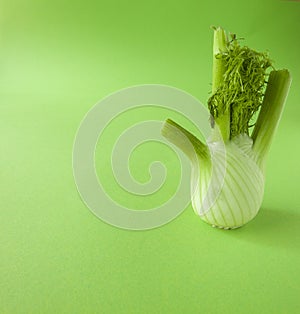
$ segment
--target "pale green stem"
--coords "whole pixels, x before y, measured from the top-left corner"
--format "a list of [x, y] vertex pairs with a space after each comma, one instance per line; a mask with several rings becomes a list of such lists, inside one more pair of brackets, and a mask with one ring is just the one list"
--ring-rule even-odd
[[[225, 66], [223, 58], [218, 58], [217, 55], [222, 52], [226, 52], [228, 42], [227, 37], [225, 31], [219, 27], [214, 30], [213, 58], [213, 64], [212, 87], [212, 94], [214, 94], [222, 83], [223, 82], [223, 78], [225, 71]], [[226, 109], [223, 114], [222, 114], [214, 120], [218, 125], [224, 141], [228, 140], [230, 137], [230, 107], [227, 111]]]
[[258, 162], [263, 169], [264, 167], [265, 160], [270, 148], [271, 143], [278, 126], [289, 90], [291, 83], [291, 76], [288, 70], [280, 70], [276, 71], [272, 71], [270, 74], [264, 98], [259, 115], [254, 130], [252, 134], [252, 138], [254, 143], [253, 148], [257, 155]]
[[208, 147], [203, 143], [196, 137], [191, 133], [172, 120], [171, 119], [167, 119], [162, 127], [161, 134], [172, 143], [182, 150], [189, 158], [192, 162], [201, 160], [202, 161], [206, 161], [210, 160], [210, 155]]

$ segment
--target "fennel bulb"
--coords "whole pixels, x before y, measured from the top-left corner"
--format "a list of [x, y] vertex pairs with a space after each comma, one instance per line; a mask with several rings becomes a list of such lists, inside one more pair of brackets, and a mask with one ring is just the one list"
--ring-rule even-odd
[[[213, 226], [225, 229], [237, 228], [245, 224], [255, 217], [259, 210], [263, 199], [265, 179], [265, 166], [266, 160], [274, 134], [278, 126], [291, 83], [291, 77], [288, 70], [273, 70], [268, 74], [268, 69], [273, 68], [267, 54], [257, 52], [246, 47], [241, 47], [233, 34], [230, 40], [224, 30], [220, 28], [214, 28], [214, 47], [212, 95], [208, 101], [208, 105], [211, 115], [212, 134], [206, 145], [188, 131], [170, 119], [166, 121], [162, 129], [163, 136], [183, 150], [191, 161], [192, 168], [191, 183], [191, 198], [194, 211], [206, 222]], [[251, 119], [257, 110], [260, 110], [254, 129], [250, 135]]]

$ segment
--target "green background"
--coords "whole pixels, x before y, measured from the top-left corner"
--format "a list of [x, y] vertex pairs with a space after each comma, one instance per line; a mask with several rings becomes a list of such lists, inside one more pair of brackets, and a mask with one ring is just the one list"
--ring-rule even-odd
[[[300, 74], [299, 65], [300, 3], [284, 1], [148, 1], [72, 1], [2, 0], [0, 14], [0, 185], [0, 314], [31, 313], [276, 313], [298, 313], [300, 305], [300, 266], [299, 135], [299, 94]], [[245, 39], [248, 46], [260, 50], [269, 50], [277, 68], [285, 67], [291, 70], [293, 81], [286, 108], [268, 160], [266, 189], [262, 208], [255, 220], [235, 231], [223, 231], [214, 229], [202, 222], [194, 213], [190, 205], [177, 219], [162, 227], [147, 231], [127, 231], [113, 227], [96, 218], [85, 206], [78, 195], [72, 173], [72, 148], [75, 134], [80, 122], [88, 110], [103, 97], [119, 89], [138, 84], [153, 83], [170, 85], [185, 90], [205, 103], [210, 89], [212, 33], [209, 25], [219, 25]], [[141, 181], [148, 179], [143, 157], [148, 155], [146, 147], [132, 156], [133, 171]], [[171, 165], [176, 158], [164, 151], [165, 161]], [[141, 202], [148, 206], [159, 200], [154, 198]], [[150, 145], [150, 151], [157, 157], [156, 146]], [[96, 166], [99, 171], [110, 166], [101, 164]], [[127, 114], [122, 121], [127, 123], [131, 119]], [[174, 170], [173, 179], [179, 174]]]

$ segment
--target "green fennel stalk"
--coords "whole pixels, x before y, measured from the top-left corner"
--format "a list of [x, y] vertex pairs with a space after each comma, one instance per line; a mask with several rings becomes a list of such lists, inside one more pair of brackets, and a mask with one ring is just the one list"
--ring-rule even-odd
[[[191, 160], [192, 168], [192, 204], [195, 211], [204, 221], [214, 226], [226, 229], [237, 228], [254, 218], [260, 208], [263, 197], [265, 177], [265, 164], [271, 143], [279, 123], [291, 83], [291, 77], [288, 70], [274, 70], [267, 53], [257, 52], [245, 46], [241, 46], [235, 35], [228, 36], [222, 28], [214, 28], [213, 63], [212, 94], [208, 101], [208, 107], [211, 114], [212, 135], [209, 141], [205, 144], [188, 131], [170, 119], [166, 121], [162, 129], [162, 134], [170, 141], [182, 149]], [[254, 129], [251, 134], [252, 120], [256, 112], [259, 113]], [[212, 184], [214, 190], [218, 190], [217, 195], [209, 191]], [[226, 159], [224, 164], [224, 155], [221, 148], [225, 146]]]

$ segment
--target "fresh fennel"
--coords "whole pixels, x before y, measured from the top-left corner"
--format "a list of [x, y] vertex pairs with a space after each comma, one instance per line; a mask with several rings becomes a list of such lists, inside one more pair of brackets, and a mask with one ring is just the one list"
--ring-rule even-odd
[[[170, 119], [166, 120], [161, 133], [171, 142], [179, 147], [190, 158], [192, 167], [191, 186], [192, 193], [191, 197], [194, 210], [204, 221], [214, 226], [225, 229], [231, 229], [240, 227], [255, 217], [261, 205], [263, 198], [265, 179], [265, 164], [272, 140], [278, 126], [291, 83], [291, 77], [288, 70], [274, 70], [267, 54], [257, 52], [247, 47], [241, 47], [235, 35], [228, 36], [221, 27], [214, 29], [212, 95], [207, 102], [211, 115], [212, 134], [206, 145], [187, 130]], [[251, 119], [258, 110], [259, 114], [252, 132], [250, 132], [251, 124]], [[215, 193], [211, 193], [210, 186]]]

